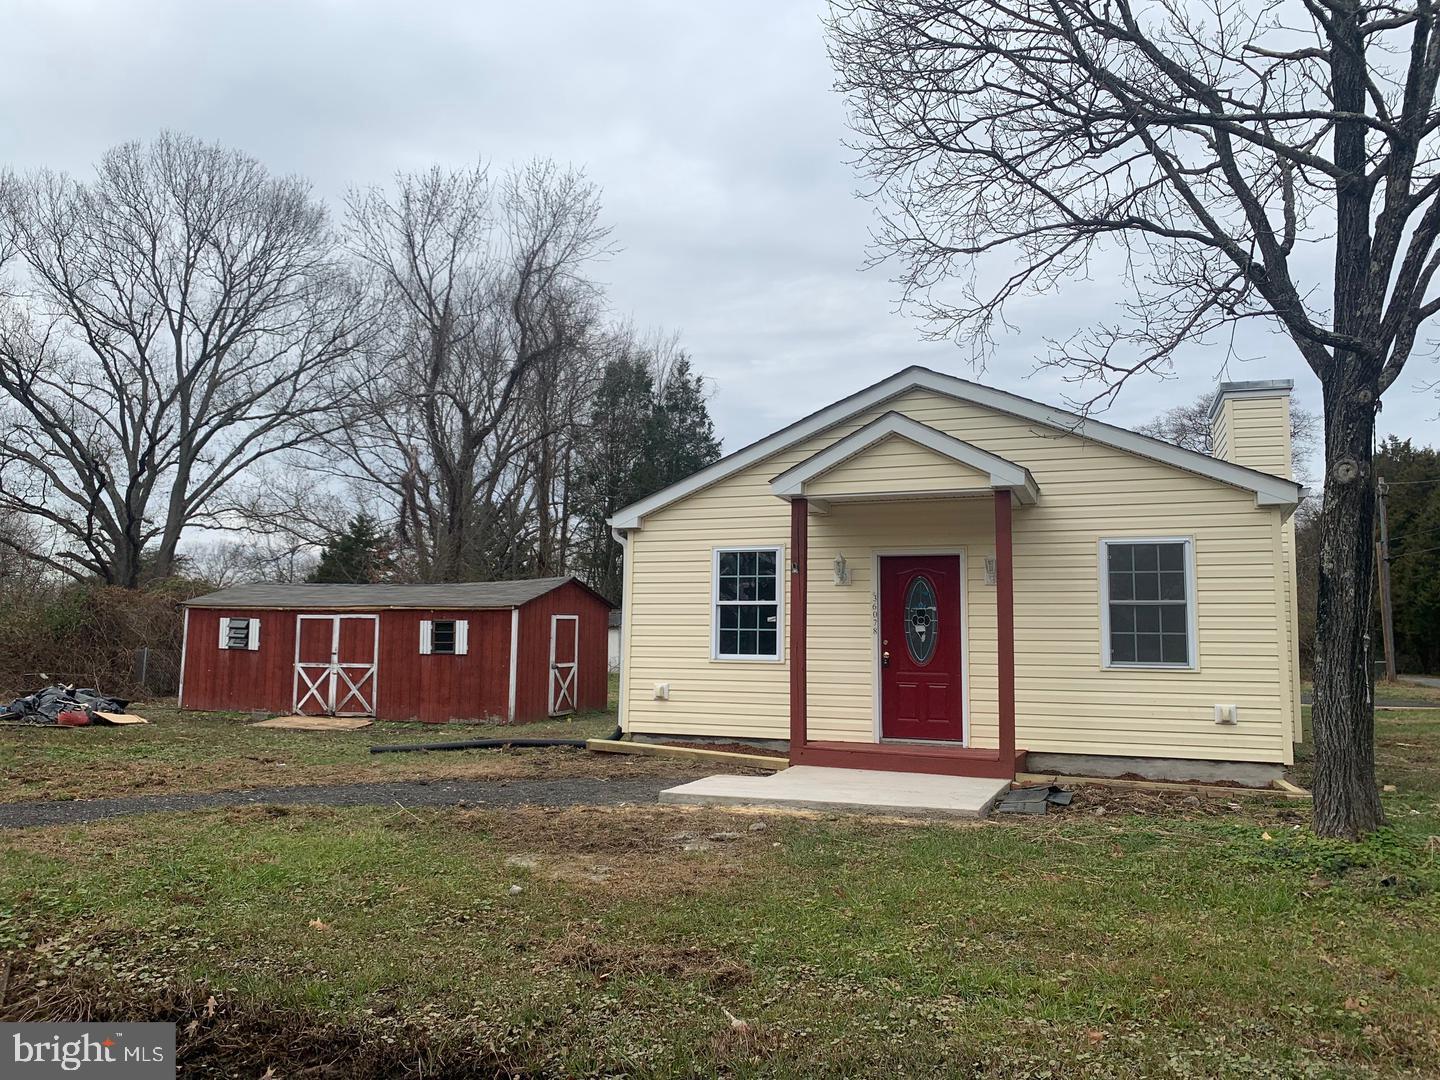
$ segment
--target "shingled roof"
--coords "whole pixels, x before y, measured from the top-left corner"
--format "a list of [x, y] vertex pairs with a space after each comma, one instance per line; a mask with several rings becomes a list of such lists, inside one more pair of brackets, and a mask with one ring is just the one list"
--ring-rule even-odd
[[188, 607], [241, 609], [407, 609], [506, 609], [520, 606], [577, 579], [566, 576], [523, 580], [423, 585], [375, 584], [241, 584], [192, 598], [185, 603]]

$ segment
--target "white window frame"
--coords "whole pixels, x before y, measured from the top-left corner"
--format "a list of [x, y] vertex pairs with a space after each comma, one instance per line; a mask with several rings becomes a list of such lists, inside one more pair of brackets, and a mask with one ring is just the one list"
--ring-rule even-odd
[[[424, 619], [420, 623], [419, 655], [447, 655], [463, 656], [468, 655], [468, 620], [455, 618], [453, 619]], [[433, 630], [435, 622], [452, 622], [454, 626], [454, 649], [449, 652], [435, 652], [433, 644]]]
[[[788, 569], [784, 560], [784, 546], [769, 544], [737, 544], [712, 548], [711, 629], [711, 661], [730, 663], [783, 663], [785, 658], [785, 608], [784, 603]], [[759, 654], [723, 654], [720, 650], [720, 630], [719, 565], [721, 556], [726, 553], [758, 553], [770, 552], [776, 556], [776, 651], [775, 655]], [[725, 604], [739, 604], [747, 606], [769, 605], [770, 601], [724, 601]]]
[[[1100, 599], [1100, 657], [1102, 669], [1131, 670], [1197, 671], [1200, 667], [1194, 541], [1193, 536], [1116, 536], [1100, 538], [1098, 542], [1098, 572]], [[1108, 547], [1112, 544], [1177, 544], [1183, 544], [1183, 560], [1186, 577], [1187, 639], [1187, 663], [1113, 661], [1111, 657]]]
[[[221, 617], [219, 621], [219, 649], [226, 651], [258, 651], [259, 647], [260, 621], [256, 616], [236, 616], [234, 617]], [[232, 645], [229, 640], [230, 626], [233, 620], [247, 623], [247, 644], [243, 646]]]

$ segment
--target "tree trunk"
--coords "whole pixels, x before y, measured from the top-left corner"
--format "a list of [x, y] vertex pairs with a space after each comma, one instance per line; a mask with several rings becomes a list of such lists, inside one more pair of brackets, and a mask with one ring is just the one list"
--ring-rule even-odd
[[1376, 393], [1373, 381], [1360, 372], [1361, 364], [1341, 364], [1337, 376], [1325, 384], [1326, 442], [1326, 479], [1322, 517], [1314, 701], [1312, 723], [1315, 756], [1314, 787], [1314, 828], [1319, 835], [1355, 839], [1385, 822], [1375, 778], [1373, 686], [1370, 640], [1370, 622], [1374, 580], [1372, 537], [1374, 518], [1374, 484], [1372, 457]]

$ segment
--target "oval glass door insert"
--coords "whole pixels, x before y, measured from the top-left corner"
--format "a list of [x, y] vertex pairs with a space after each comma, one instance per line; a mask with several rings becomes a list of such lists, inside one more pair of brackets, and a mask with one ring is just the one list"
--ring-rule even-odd
[[938, 630], [938, 615], [935, 590], [930, 580], [924, 575], [918, 575], [912, 579], [906, 593], [904, 614], [906, 643], [912, 661], [918, 665], [926, 665], [934, 655]]

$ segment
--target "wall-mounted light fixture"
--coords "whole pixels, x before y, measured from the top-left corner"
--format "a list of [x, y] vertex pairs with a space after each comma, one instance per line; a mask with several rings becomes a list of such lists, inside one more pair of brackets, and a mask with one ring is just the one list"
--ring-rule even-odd
[[834, 583], [837, 585], [849, 585], [851, 582], [851, 574], [843, 554], [837, 554], [834, 560]]

